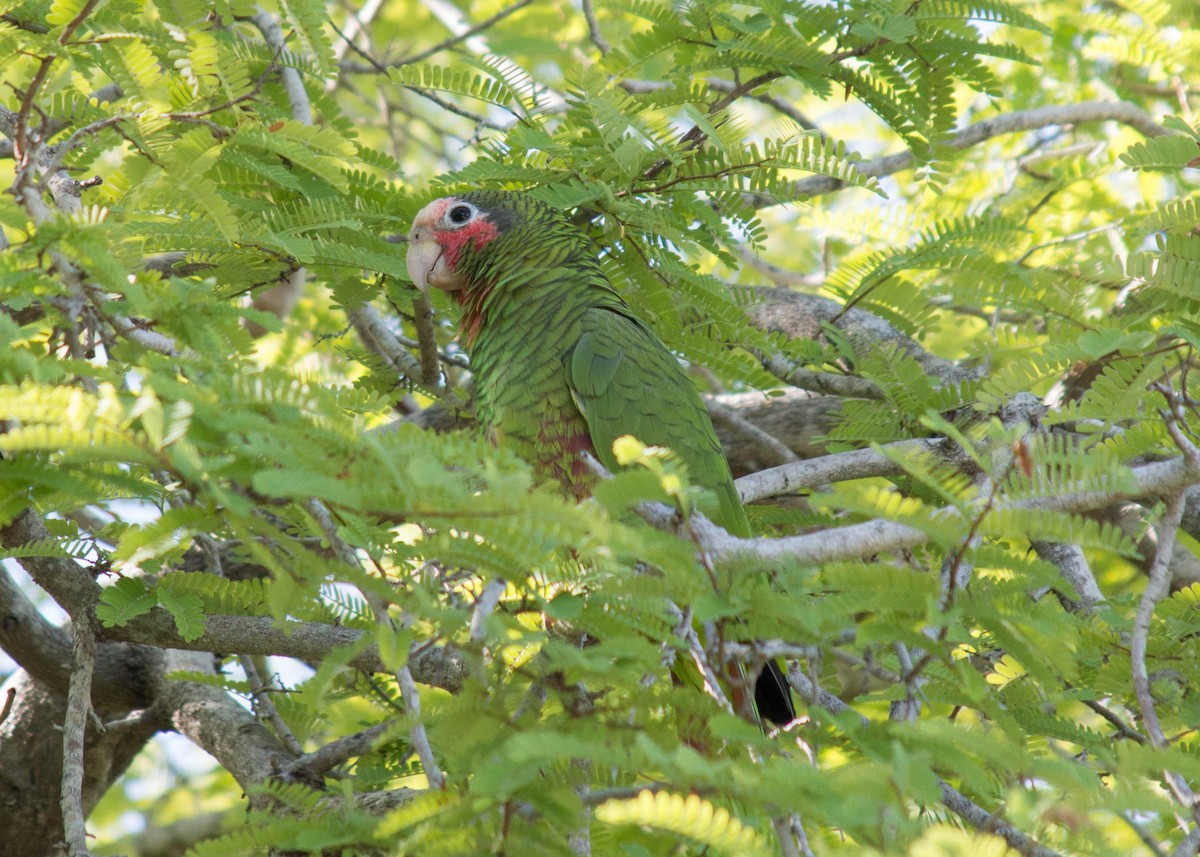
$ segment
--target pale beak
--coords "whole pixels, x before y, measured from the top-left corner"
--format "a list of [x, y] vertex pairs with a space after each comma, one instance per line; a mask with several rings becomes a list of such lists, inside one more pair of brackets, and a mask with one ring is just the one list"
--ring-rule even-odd
[[441, 264], [442, 247], [432, 238], [431, 231], [415, 227], [409, 235], [406, 264], [410, 277], [419, 290], [427, 293], [433, 271]]

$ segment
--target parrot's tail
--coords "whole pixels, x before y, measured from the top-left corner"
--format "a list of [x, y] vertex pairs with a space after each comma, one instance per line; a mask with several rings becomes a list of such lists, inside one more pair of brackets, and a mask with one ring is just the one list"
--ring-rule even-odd
[[758, 677], [755, 687], [755, 702], [758, 713], [761, 718], [782, 727], [794, 720], [796, 716], [786, 675], [776, 660], [769, 660]]

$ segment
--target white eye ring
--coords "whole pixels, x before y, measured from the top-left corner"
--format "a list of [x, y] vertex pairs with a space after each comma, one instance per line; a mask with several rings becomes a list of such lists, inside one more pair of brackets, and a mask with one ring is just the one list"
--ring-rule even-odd
[[446, 211], [443, 217], [444, 221], [449, 228], [459, 228], [466, 225], [474, 220], [478, 212], [477, 208], [471, 204], [466, 202], [454, 202]]

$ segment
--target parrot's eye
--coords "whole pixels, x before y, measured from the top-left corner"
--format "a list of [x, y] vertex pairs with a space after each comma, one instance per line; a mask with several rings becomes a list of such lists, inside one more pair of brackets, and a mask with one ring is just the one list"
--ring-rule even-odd
[[465, 224], [472, 220], [476, 212], [474, 206], [466, 203], [457, 203], [450, 208], [446, 216], [449, 221], [454, 224], [461, 225]]

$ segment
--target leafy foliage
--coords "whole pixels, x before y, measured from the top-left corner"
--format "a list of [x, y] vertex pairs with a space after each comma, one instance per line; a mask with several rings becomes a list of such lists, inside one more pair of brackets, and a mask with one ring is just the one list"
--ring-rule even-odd
[[[275, 769], [248, 783], [217, 772], [194, 790], [228, 818], [188, 854], [551, 854], [589, 846], [596, 855], [797, 853], [977, 854], [1001, 834], [1018, 853], [1152, 854], [1183, 842], [1167, 770], [1195, 784], [1200, 647], [1192, 531], [1176, 543], [1177, 585], [1145, 619], [1147, 690], [1136, 692], [1134, 635], [1162, 503], [1195, 478], [1145, 485], [1198, 429], [1187, 386], [1200, 335], [1196, 96], [1200, 12], [1181, 0], [1026, 5], [995, 0], [845, 0], [841, 3], [615, 0], [584, 4], [463, 5], [464, 25], [449, 4], [383, 3], [372, 22], [316, 1], [94, 3], [20, 2], [0, 17], [4, 194], [0, 202], [0, 526], [34, 509], [50, 537], [3, 547], [6, 560], [83, 565], [104, 585], [94, 612], [102, 639], [154, 622], [195, 647], [242, 618], [299, 638], [319, 627], [342, 642], [276, 682], [214, 642], [221, 672], [177, 671], [171, 679], [250, 701], [267, 737], [311, 752], [368, 729], [372, 737], [308, 780]], [[722, 403], [781, 391], [801, 369], [817, 391], [858, 380], [811, 432], [822, 451], [875, 450], [875, 471], [806, 484], [802, 507], [751, 507], [765, 549], [698, 550], [704, 506], [667, 452], [643, 449], [581, 504], [534, 480], [527, 464], [468, 425], [472, 380], [447, 295], [415, 300], [396, 235], [428, 200], [477, 185], [523, 190], [572, 213], [617, 289]], [[768, 733], [737, 709], [764, 661], [787, 657], [805, 716], [786, 731]], [[144, 801], [114, 787], [91, 818], [103, 853], [126, 852], [130, 807], [161, 824], [191, 813], [180, 800]], [[772, 312], [809, 285], [835, 308], [805, 327]], [[462, 676], [406, 687], [433, 650], [459, 658]], [[1060, 546], [1094, 578], [1100, 601], [1064, 572]], [[645, 503], [666, 503], [673, 518], [658, 530], [637, 517]], [[1170, 741], [1151, 741], [1147, 698]], [[698, 662], [695, 686], [675, 678]]]

